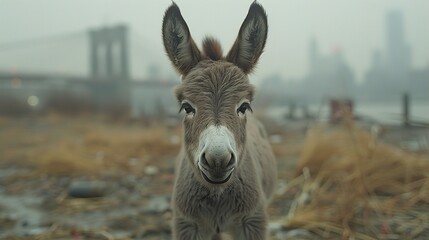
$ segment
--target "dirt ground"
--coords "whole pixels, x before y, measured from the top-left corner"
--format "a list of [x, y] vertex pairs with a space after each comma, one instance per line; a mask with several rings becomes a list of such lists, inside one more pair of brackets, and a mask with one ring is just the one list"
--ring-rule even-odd
[[[128, 120], [114, 121], [99, 117], [90, 117], [68, 118], [51, 115], [43, 118], [23, 119], [0, 118], [0, 239], [171, 239], [170, 221], [171, 217], [170, 200], [174, 176], [174, 158], [179, 149], [181, 138], [180, 124], [171, 123], [165, 124]], [[293, 205], [297, 202], [297, 197], [304, 194], [305, 181], [296, 174], [306, 137], [304, 128], [291, 130], [275, 128], [269, 128], [274, 151], [278, 159], [278, 189], [269, 210], [271, 217], [269, 226], [271, 239], [429, 239], [429, 214], [420, 214], [429, 210], [429, 202], [419, 201], [413, 207], [392, 211], [390, 215], [376, 216], [377, 212], [370, 211], [366, 213], [371, 224], [341, 225], [331, 225], [312, 227], [309, 220], [303, 224], [290, 224]], [[410, 223], [407, 227], [397, 221]], [[377, 197], [391, 198], [388, 194]], [[371, 230], [362, 226], [371, 226]]]

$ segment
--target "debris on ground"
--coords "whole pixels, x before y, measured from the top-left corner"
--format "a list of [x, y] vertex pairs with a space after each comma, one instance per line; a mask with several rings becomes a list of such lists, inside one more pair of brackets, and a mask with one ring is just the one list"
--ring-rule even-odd
[[[109, 122], [102, 119], [86, 117], [73, 119], [64, 118], [3, 121], [0, 133], [0, 238], [20, 240], [107, 239], [147, 239], [152, 240], [171, 239], [171, 195], [174, 178], [174, 161], [180, 147], [180, 127], [134, 122]], [[272, 240], [313, 239], [429, 239], [429, 153], [412, 153], [379, 140], [375, 131], [369, 132], [349, 124], [332, 127], [315, 127], [306, 132], [301, 129], [287, 131], [277, 128], [269, 131], [274, 152], [278, 159], [278, 188], [269, 209], [270, 222], [268, 227]]]
[[429, 156], [410, 153], [378, 141], [377, 137], [351, 124], [329, 130], [318, 127], [311, 129], [308, 133], [295, 171], [296, 177], [289, 182], [287, 194], [295, 195], [287, 215], [283, 219], [287, 228], [304, 228], [326, 238], [337, 237], [344, 239], [429, 239], [429, 217], [427, 213], [429, 208]]

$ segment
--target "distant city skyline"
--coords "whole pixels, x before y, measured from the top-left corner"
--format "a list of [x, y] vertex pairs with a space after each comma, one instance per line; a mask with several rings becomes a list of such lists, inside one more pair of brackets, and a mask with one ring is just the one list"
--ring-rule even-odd
[[[305, 0], [287, 1], [282, 2], [259, 0], [268, 13], [270, 26], [267, 47], [253, 78], [260, 79], [268, 75], [279, 74], [284, 79], [302, 79], [309, 71], [309, 42], [313, 37], [317, 40], [321, 53], [329, 55], [331, 51], [342, 51], [345, 60], [351, 67], [358, 81], [363, 82], [365, 74], [370, 67], [374, 50], [386, 48], [385, 22], [386, 14], [391, 11], [399, 12], [403, 17], [404, 41], [412, 48], [411, 63], [413, 67], [421, 68], [429, 65], [429, 30], [426, 25], [429, 20], [429, 1], [422, 0], [408, 1], [392, 0], [368, 1], [345, 1], [335, 0], [327, 2], [317, 2]], [[132, 31], [140, 35], [146, 49], [141, 50], [141, 66], [133, 66], [132, 72], [140, 77], [146, 77], [152, 72], [168, 76], [175, 76], [163, 51], [160, 34], [160, 29], [163, 13], [172, 1], [138, 1], [128, 2], [109, 0], [95, 0], [54, 1], [43, 0], [31, 1], [3, 0], [0, 10], [0, 47], [7, 43], [77, 31], [82, 31], [108, 23], [128, 23]], [[204, 1], [176, 0], [196, 42], [200, 45], [202, 38], [208, 34], [217, 37], [223, 45], [224, 52], [228, 51], [237, 34], [240, 25], [251, 1]]]

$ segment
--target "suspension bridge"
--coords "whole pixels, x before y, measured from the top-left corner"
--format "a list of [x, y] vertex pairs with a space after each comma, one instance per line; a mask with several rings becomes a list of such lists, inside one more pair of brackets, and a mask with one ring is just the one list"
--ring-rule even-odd
[[[114, 106], [130, 112], [133, 116], [154, 115], [161, 108], [168, 112], [168, 107], [162, 106], [172, 106], [174, 102], [170, 89], [176, 82], [174, 78], [168, 77], [159, 70], [166, 62], [162, 53], [155, 52], [155, 48], [137, 33], [133, 32], [125, 25], [115, 25], [91, 29], [5, 44], [0, 44], [0, 102], [0, 114], [12, 104], [30, 105], [31, 111], [44, 108], [68, 96], [67, 101], [85, 99], [85, 104], [99, 110], [108, 109]], [[167, 72], [171, 76], [175, 75]]]

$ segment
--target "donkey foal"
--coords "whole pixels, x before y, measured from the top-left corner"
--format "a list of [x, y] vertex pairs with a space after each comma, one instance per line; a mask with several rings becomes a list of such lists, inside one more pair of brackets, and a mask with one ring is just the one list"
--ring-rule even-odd
[[184, 142], [176, 163], [176, 176], [173, 194], [173, 239], [188, 240], [205, 240], [220, 239], [222, 233], [227, 233], [234, 239], [252, 240], [268, 238], [266, 227], [268, 218], [266, 209], [274, 189], [276, 180], [276, 163], [263, 126], [252, 115], [251, 103], [254, 93], [254, 88], [249, 82], [247, 75], [252, 71], [264, 49], [268, 30], [266, 13], [262, 7], [255, 2], [250, 7], [248, 14], [239, 31], [237, 39], [228, 54], [224, 57], [219, 43], [210, 37], [204, 40], [202, 53], [198, 48], [192, 38], [189, 29], [180, 12], [178, 6], [174, 3], [167, 9], [163, 21], [162, 32], [165, 49], [169, 58], [178, 72], [182, 75], [182, 83], [176, 88], [176, 96], [181, 106], [180, 110], [184, 112]]

